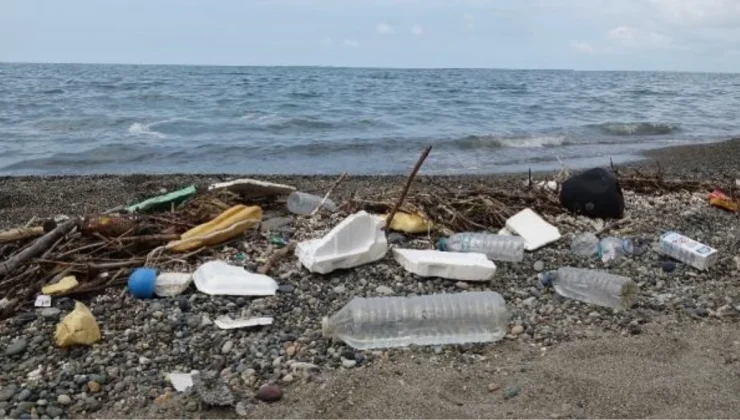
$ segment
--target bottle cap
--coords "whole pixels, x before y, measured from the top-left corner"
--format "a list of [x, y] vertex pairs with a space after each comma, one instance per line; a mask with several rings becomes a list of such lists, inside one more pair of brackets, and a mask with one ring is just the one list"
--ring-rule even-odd
[[549, 271], [538, 274], [538, 278], [543, 287], [552, 287], [552, 284], [555, 276], [555, 272], [551, 271]]
[[437, 244], [438, 249], [441, 251], [447, 251], [448, 249], [447, 242], [446, 238], [440, 238]]

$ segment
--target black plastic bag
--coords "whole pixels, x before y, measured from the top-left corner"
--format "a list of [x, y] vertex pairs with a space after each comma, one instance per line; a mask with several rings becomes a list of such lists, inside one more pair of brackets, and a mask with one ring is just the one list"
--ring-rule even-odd
[[618, 219], [623, 217], [625, 205], [622, 191], [616, 176], [607, 170], [600, 168], [594, 168], [573, 176], [563, 183], [560, 195], [561, 206], [573, 213], [595, 218], [607, 218]]

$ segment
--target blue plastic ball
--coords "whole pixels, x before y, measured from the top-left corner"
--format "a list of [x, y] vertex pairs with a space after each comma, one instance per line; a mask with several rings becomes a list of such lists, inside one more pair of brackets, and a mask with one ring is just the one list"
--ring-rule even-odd
[[136, 268], [130, 275], [128, 281], [128, 290], [136, 297], [142, 299], [150, 299], [154, 297], [155, 285], [157, 274], [156, 270], [149, 268]]

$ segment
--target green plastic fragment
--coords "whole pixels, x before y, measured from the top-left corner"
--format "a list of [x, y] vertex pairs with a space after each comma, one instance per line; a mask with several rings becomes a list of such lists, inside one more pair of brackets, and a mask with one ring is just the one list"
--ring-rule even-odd
[[138, 212], [170, 210], [173, 205], [176, 206], [188, 199], [193, 198], [196, 194], [196, 185], [192, 185], [185, 188], [158, 196], [150, 198], [144, 201], [132, 205], [126, 208], [127, 211], [131, 213]]

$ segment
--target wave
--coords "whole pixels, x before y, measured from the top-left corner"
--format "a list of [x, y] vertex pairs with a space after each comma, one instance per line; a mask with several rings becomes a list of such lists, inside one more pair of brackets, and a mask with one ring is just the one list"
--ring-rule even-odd
[[646, 88], [638, 88], [636, 89], [631, 89], [626, 91], [626, 93], [638, 96], [678, 96], [679, 92], [667, 90], [663, 91]]
[[454, 139], [442, 143], [452, 145], [457, 145], [464, 149], [497, 148], [543, 148], [556, 147], [571, 144], [564, 136], [530, 135], [532, 136], [477, 136], [473, 135], [458, 139]]
[[680, 131], [680, 126], [675, 124], [654, 122], [609, 122], [601, 124], [591, 125], [587, 127], [598, 129], [602, 134], [621, 136], [645, 136], [666, 135], [675, 133]]
[[157, 123], [144, 124], [136, 122], [127, 128], [128, 133], [133, 135], [140, 136], [147, 136], [157, 138], [164, 138], [168, 137], [165, 134], [151, 129], [151, 127]]

